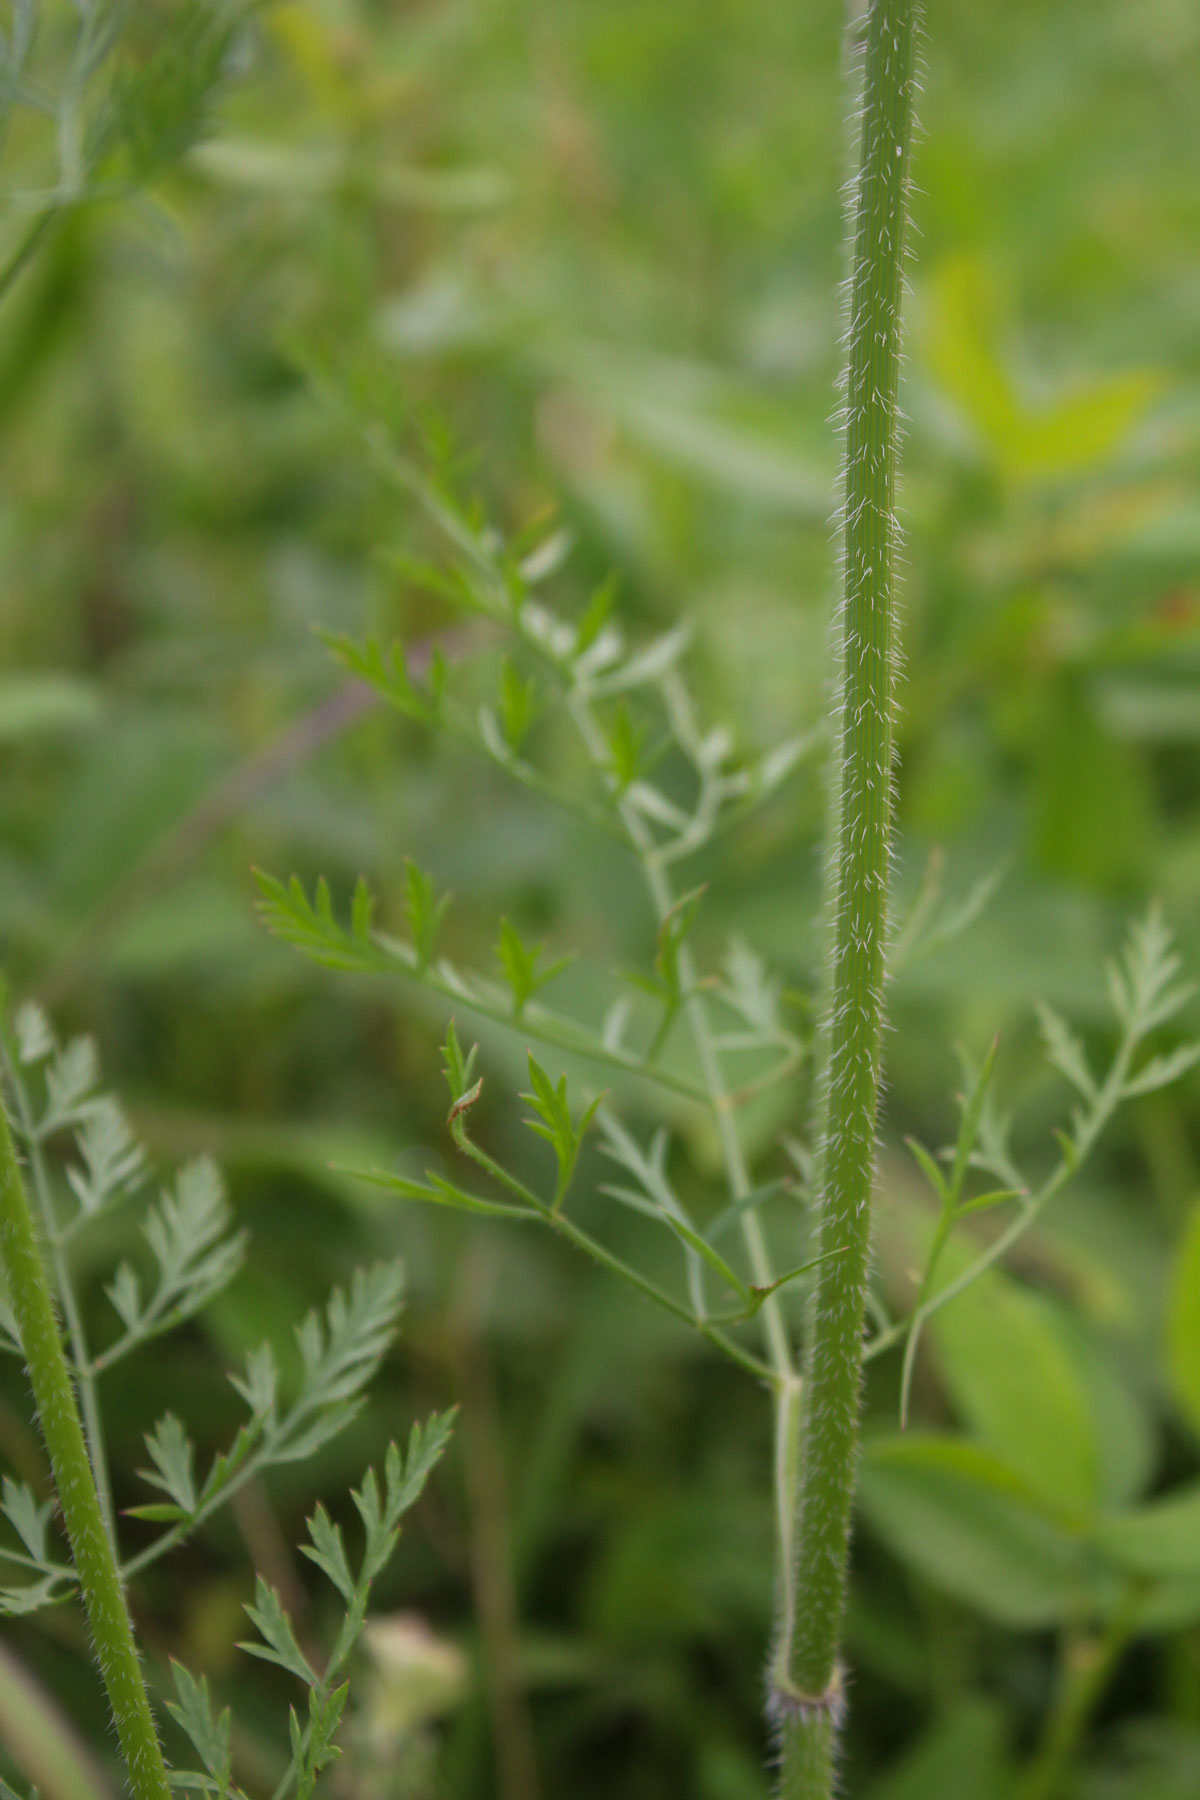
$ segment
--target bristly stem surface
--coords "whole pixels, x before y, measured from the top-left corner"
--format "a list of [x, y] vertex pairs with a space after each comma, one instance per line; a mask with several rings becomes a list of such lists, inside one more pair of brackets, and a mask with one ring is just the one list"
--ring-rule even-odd
[[140, 1666], [127, 1607], [88, 1452], [71, 1377], [5, 1109], [0, 1098], [0, 1255], [28, 1369], [36, 1406], [95, 1647], [134, 1800], [169, 1800], [170, 1788]]
[[880, 1070], [892, 800], [896, 529], [893, 510], [897, 453], [901, 309], [916, 71], [917, 0], [871, 0], [866, 18], [857, 180], [851, 221], [852, 261], [845, 402], [841, 600], [835, 627], [834, 786], [827, 876], [829, 947], [818, 1146], [819, 1250], [843, 1252], [820, 1264], [812, 1291], [802, 1407], [796, 1576], [788, 1642], [780, 1646], [773, 1697], [779, 1723], [783, 1800], [829, 1800], [843, 1703], [839, 1657], [857, 1455], [864, 1313]]

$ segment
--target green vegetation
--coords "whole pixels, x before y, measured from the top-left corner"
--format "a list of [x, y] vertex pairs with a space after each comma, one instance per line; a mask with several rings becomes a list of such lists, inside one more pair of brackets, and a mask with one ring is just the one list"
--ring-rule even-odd
[[[837, 9], [647, 5], [67, 4], [7, 11], [0, 389], [5, 449], [0, 701], [0, 952], [14, 993], [5, 1088], [26, 1186], [6, 1157], [4, 1239], [11, 1311], [41, 1411], [68, 1358], [79, 1399], [38, 1439], [19, 1355], [0, 1362], [8, 1626], [0, 1669], [0, 1776], [15, 1793], [97, 1800], [120, 1782], [103, 1681], [131, 1720], [148, 1700], [171, 1765], [203, 1792], [500, 1795], [767, 1796], [775, 1750], [761, 1672], [769, 1657], [788, 1797], [828, 1792], [833, 1707], [780, 1704], [835, 1685], [860, 1305], [866, 1317], [860, 1496], [841, 1659], [850, 1675], [840, 1781], [856, 1797], [1174, 1800], [1200, 1766], [1200, 1263], [1195, 1156], [1197, 915], [1195, 385], [1188, 302], [1197, 171], [1189, 102], [1198, 45], [1187, 8], [929, 6], [904, 407], [902, 674], [895, 722], [894, 916], [827, 957], [821, 929], [827, 690], [845, 92]], [[838, 1174], [816, 1131], [824, 1009], [883, 987], [889, 996], [871, 1259], [861, 1231], [878, 1070], [869, 1008], [850, 1164]], [[828, 1326], [843, 1434], [826, 1464], [795, 1367]], [[854, 530], [886, 525], [889, 464], [867, 453], [878, 508], [859, 506], [850, 430], [848, 598], [886, 572]], [[388, 1568], [393, 1526], [443, 1445], [444, 1424], [388, 1456], [401, 1425], [459, 1405], [454, 1445]], [[863, 747], [879, 808], [855, 886], [884, 867], [889, 721]], [[89, 1642], [75, 1582], [129, 1598], [142, 1668], [121, 1649], [123, 1601]], [[97, 1096], [91, 1053], [54, 1042], [46, 1016], [96, 1039], [134, 1122]], [[86, 1453], [91, 1561], [50, 1482]], [[185, 1169], [144, 1217], [128, 1200], [154, 1162]], [[397, 1258], [407, 1270], [403, 1355], [389, 1353]], [[853, 743], [841, 732], [843, 817], [855, 815]], [[800, 1433], [815, 1476], [795, 1526]], [[843, 703], [852, 738], [878, 687]]]

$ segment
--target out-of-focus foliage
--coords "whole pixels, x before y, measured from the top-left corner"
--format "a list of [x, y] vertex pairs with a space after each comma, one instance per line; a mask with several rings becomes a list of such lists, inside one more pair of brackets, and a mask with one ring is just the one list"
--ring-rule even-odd
[[[514, 531], [552, 507], [575, 545], [559, 579], [581, 602], [614, 570], [633, 629], [691, 620], [698, 685], [752, 754], [817, 723], [823, 700], [844, 141], [840, 6], [630, 0], [307, 0], [255, 9], [223, 45], [215, 95], [182, 136], [150, 107], [101, 171], [113, 190], [47, 207], [64, 148], [38, 99], [63, 93], [80, 8], [47, 0], [5, 141], [3, 262], [43, 215], [47, 228], [0, 311], [0, 948], [11, 984], [96, 1035], [141, 1134], [161, 1159], [216, 1154], [253, 1260], [201, 1320], [122, 1372], [124, 1410], [111, 1420], [118, 1506], [139, 1504], [143, 1433], [182, 1405], [203, 1454], [225, 1442], [229, 1405], [198, 1333], [236, 1362], [365, 1260], [404, 1256], [412, 1300], [404, 1363], [387, 1364], [370, 1408], [320, 1454], [321, 1491], [343, 1494], [403, 1419], [462, 1397], [456, 1479], [438, 1484], [375, 1599], [412, 1615], [376, 1643], [360, 1746], [385, 1744], [413, 1795], [764, 1795], [759, 1673], [771, 1604], [767, 1425], [738, 1374], [607, 1279], [504, 1225], [411, 1211], [333, 1171], [444, 1143], [439, 1010], [409, 988], [351, 983], [307, 967], [254, 924], [250, 864], [373, 883], [387, 930], [403, 924], [408, 853], [457, 896], [442, 931], [464, 964], [492, 967], [498, 914], [527, 942], [583, 951], [555, 989], [587, 1009], [596, 964], [650, 965], [655, 926], [617, 846], [376, 709], [332, 668], [308, 625], [415, 642], [446, 631], [453, 612], [408, 575], [433, 542], [301, 371], [309, 348], [335, 346], [372, 395]], [[978, 1059], [998, 1028], [997, 1084], [1024, 1101], [1023, 1162], [1048, 1169], [1062, 1103], [1030, 1018], [1035, 997], [1069, 1018], [1098, 1068], [1114, 1042], [1099, 964], [1152, 895], [1200, 968], [1200, 379], [1195, 338], [1200, 26], [1185, 0], [931, 1], [908, 376], [906, 674], [899, 774], [901, 906], [964, 901], [996, 870], [1001, 879], [968, 931], [909, 956], [897, 977], [881, 1176], [880, 1270], [900, 1298], [934, 1217], [901, 1140], [952, 1137], [956, 1038]], [[1195, 1074], [1133, 1101], [1107, 1148], [1023, 1245], [1019, 1266], [932, 1322], [915, 1360], [910, 1435], [897, 1442], [898, 1361], [871, 1365], [865, 1521], [851, 1634], [856, 1725], [846, 1786], [875, 1800], [1009, 1794], [1042, 1720], [1088, 1551], [1063, 1509], [1144, 1510], [1108, 1543], [1136, 1576], [1193, 1554], [1192, 1518], [1153, 1509], [1200, 1471]], [[279, 1687], [234, 1661], [255, 1560], [317, 1636], [325, 1594], [290, 1558], [312, 1490], [285, 1467], [191, 1550], [186, 1580], [150, 1569], [135, 1595], [153, 1670], [173, 1654], [241, 1698], [243, 1779], [267, 1788]], [[1128, 1648], [1072, 1779], [1088, 1800], [1190, 1797], [1200, 1768], [1200, 1636], [1186, 1606]], [[707, 857], [699, 953], [737, 933], [809, 993], [816, 950], [822, 781], [802, 771], [766, 813]], [[102, 1758], [106, 1741], [81, 1629], [62, 1607], [13, 1627], [11, 1654]], [[177, 9], [141, 0], [91, 92], [138, 78]], [[13, 1360], [0, 1385], [0, 1452], [15, 1479], [44, 1481]], [[519, 1037], [487, 1035], [486, 1063], [514, 1090], [528, 1079]], [[751, 1149], [805, 1123], [788, 1095], [751, 1116]], [[672, 1178], [684, 1193], [714, 1164], [707, 1135], [688, 1132]], [[515, 1111], [490, 1147], [517, 1168], [539, 1154]], [[89, 1312], [103, 1318], [112, 1257], [86, 1258], [78, 1268]], [[1013, 1492], [1020, 1475], [1055, 1470], [1052, 1515]], [[620, 1215], [635, 1261], [659, 1252], [649, 1224]], [[585, 1148], [577, 1181], [609, 1179]]]

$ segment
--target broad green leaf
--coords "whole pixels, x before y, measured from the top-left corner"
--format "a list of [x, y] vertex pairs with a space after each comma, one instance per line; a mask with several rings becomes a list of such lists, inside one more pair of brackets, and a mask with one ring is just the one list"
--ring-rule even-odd
[[1166, 1352], [1168, 1372], [1175, 1397], [1194, 1429], [1200, 1431], [1200, 1205], [1197, 1205], [1176, 1250], [1171, 1277], [1168, 1303]]
[[1161, 1579], [1145, 1590], [1137, 1620], [1139, 1635], [1172, 1633], [1200, 1623], [1200, 1574], [1182, 1574]]
[[80, 730], [94, 726], [103, 715], [99, 690], [73, 673], [46, 671], [11, 675], [0, 680], [0, 741], [13, 741], [41, 734]]
[[1119, 1359], [1075, 1311], [1056, 1307], [1047, 1311], [1047, 1320], [1074, 1367], [1091, 1413], [1099, 1459], [1099, 1499], [1104, 1506], [1121, 1506], [1133, 1502], [1144, 1491], [1153, 1474], [1158, 1452], [1157, 1433], [1143, 1394], [1132, 1386]]
[[1148, 1577], [1200, 1576], [1200, 1483], [1195, 1483], [1137, 1510], [1105, 1520], [1094, 1529], [1094, 1540], [1105, 1556], [1133, 1574]]
[[[927, 1327], [936, 1350], [940, 1377], [962, 1419], [980, 1439], [1006, 1459], [1035, 1489], [1057, 1504], [1089, 1511], [1101, 1495], [1101, 1456], [1087, 1388], [1056, 1327], [1052, 1302], [994, 1269], [935, 1314]], [[959, 1272], [968, 1255], [961, 1242], [952, 1241], [942, 1257], [946, 1279]]]
[[1082, 1545], [1069, 1534], [1010, 1464], [985, 1448], [951, 1437], [908, 1435], [877, 1440], [868, 1446], [862, 1472], [862, 1505], [872, 1529], [898, 1556], [932, 1584], [999, 1624], [1022, 1629], [1044, 1627], [1088, 1611], [1096, 1597], [1089, 1590], [1087, 1557]]

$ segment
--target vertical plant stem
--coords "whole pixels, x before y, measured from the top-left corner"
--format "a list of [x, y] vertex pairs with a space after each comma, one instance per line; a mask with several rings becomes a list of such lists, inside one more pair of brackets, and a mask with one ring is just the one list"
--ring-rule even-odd
[[0, 1254], [32, 1386], [40, 1428], [44, 1438], [99, 1664], [135, 1800], [169, 1800], [169, 1785], [137, 1653], [121, 1581], [100, 1504], [58, 1324], [4, 1105], [0, 1102]]
[[1123, 1604], [1116, 1608], [1102, 1634], [1069, 1634], [1062, 1644], [1059, 1689], [1054, 1705], [1045, 1722], [1041, 1742], [1018, 1790], [1018, 1800], [1058, 1800], [1065, 1789], [1076, 1749], [1126, 1647], [1136, 1631], [1146, 1598], [1139, 1584], [1131, 1583]]
[[827, 876], [829, 946], [818, 1147], [819, 1251], [841, 1251], [819, 1265], [810, 1306], [801, 1425], [798, 1545], [791, 1642], [784, 1647], [774, 1699], [780, 1730], [784, 1800], [826, 1800], [831, 1793], [843, 1697], [839, 1657], [858, 1444], [859, 1397], [883, 1015], [892, 788], [896, 528], [893, 513], [897, 446], [901, 308], [916, 67], [917, 0], [871, 0], [867, 11], [857, 183], [854, 189], [843, 478], [842, 595], [835, 625], [834, 785]]
[[0, 1066], [7, 1072], [15, 1100], [15, 1116], [27, 1147], [29, 1168], [77, 1375], [78, 1397], [101, 1515], [111, 1543], [116, 1549], [116, 1532], [96, 1377], [91, 1365], [87, 1339], [50, 1190], [43, 1151], [27, 1095], [15, 1065], [0, 1052]]

